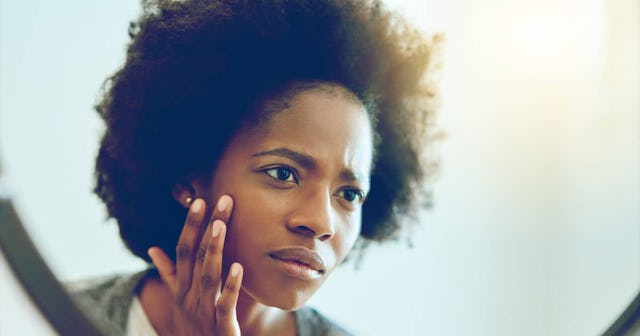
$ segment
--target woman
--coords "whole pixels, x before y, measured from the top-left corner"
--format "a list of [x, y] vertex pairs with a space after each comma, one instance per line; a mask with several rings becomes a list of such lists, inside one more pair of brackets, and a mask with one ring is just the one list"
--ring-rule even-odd
[[431, 62], [431, 45], [419, 34], [383, 8], [377, 1], [344, 0], [300, 1], [144, 1], [145, 12], [129, 31], [132, 39], [124, 66], [111, 78], [98, 109], [107, 126], [96, 162], [96, 191], [118, 223], [123, 240], [133, 253], [156, 267], [132, 276], [114, 277], [88, 287], [78, 293], [79, 300], [89, 304], [114, 333], [176, 335], [340, 335], [348, 332], [304, 304], [336, 267], [343, 262], [357, 243], [392, 239], [422, 202], [420, 190], [426, 167], [421, 157], [433, 94], [424, 78]]

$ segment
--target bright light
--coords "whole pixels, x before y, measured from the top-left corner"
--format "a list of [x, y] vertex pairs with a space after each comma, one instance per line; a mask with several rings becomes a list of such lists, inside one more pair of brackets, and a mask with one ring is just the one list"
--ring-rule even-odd
[[556, 7], [541, 8], [513, 11], [514, 15], [509, 22], [509, 31], [506, 36], [505, 46], [509, 48], [516, 62], [526, 62], [532, 70], [539, 71], [546, 68], [554, 72], [560, 70], [558, 66], [584, 68], [591, 67], [602, 60], [604, 47], [603, 42], [605, 22], [603, 3], [586, 2], [580, 6], [558, 3]]

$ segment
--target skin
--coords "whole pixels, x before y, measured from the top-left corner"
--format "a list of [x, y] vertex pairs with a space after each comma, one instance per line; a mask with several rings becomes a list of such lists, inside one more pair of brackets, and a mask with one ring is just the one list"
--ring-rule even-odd
[[[177, 201], [190, 208], [177, 248], [177, 261], [175, 265], [160, 248], [151, 248], [149, 253], [162, 279], [147, 278], [140, 292], [141, 303], [158, 334], [211, 335], [295, 335], [295, 320], [291, 311], [301, 308], [352, 249], [360, 232], [362, 203], [369, 189], [369, 179], [373, 154], [373, 139], [370, 122], [362, 105], [345, 89], [336, 85], [322, 84], [318, 88], [300, 92], [288, 101], [283, 110], [274, 114], [261, 126], [249, 125], [239, 131], [228, 146], [211, 178], [199, 178], [175, 187], [174, 196]], [[269, 253], [286, 247], [302, 247], [318, 253], [324, 261], [323, 269], [307, 280], [289, 275]], [[195, 196], [196, 200], [187, 205], [186, 198]]]

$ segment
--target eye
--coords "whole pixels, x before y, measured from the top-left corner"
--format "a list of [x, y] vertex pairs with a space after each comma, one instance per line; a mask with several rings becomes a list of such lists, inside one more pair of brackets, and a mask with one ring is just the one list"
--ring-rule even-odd
[[265, 173], [275, 179], [285, 182], [289, 182], [298, 183], [297, 179], [295, 175], [295, 171], [292, 168], [284, 166], [280, 166], [264, 170]]
[[365, 197], [364, 193], [360, 190], [351, 188], [347, 188], [340, 191], [339, 195], [347, 201], [351, 203], [356, 202], [362, 203], [363, 202]]

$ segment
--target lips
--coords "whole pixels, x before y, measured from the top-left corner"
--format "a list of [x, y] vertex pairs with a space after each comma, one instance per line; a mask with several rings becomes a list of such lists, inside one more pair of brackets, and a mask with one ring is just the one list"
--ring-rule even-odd
[[324, 260], [317, 252], [301, 247], [293, 247], [289, 248], [284, 248], [268, 253], [269, 257], [284, 262], [300, 264], [301, 267], [308, 268], [321, 274], [325, 272], [326, 266]]

